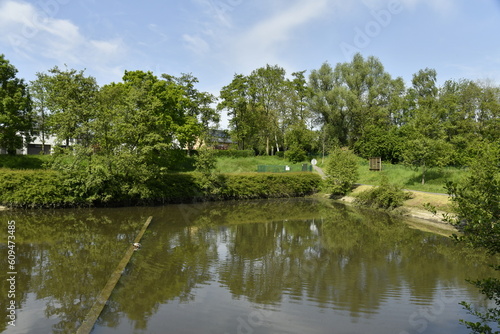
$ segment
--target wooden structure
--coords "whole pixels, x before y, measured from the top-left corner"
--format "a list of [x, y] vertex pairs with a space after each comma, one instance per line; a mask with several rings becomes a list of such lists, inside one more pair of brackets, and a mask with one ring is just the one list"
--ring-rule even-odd
[[382, 166], [381, 157], [373, 157], [369, 159], [369, 170], [372, 171], [380, 171], [382, 170]]
[[96, 300], [96, 301], [89, 312], [76, 333], [79, 334], [90, 334], [96, 322], [112, 292], [119, 280], [134, 252], [138, 248], [135, 244], [140, 242], [143, 235], [151, 222], [153, 217], [150, 216], [136, 237], [133, 244], [129, 246], [124, 256], [113, 273], [105, 286], [101, 291]]

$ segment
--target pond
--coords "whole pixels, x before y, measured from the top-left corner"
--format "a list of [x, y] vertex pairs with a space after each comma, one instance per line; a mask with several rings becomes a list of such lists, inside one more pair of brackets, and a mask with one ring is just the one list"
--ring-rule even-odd
[[171, 205], [156, 207], [14, 212], [0, 212], [4, 227], [1, 233], [2, 262], [0, 307], [6, 320], [8, 314], [7, 283], [7, 221], [16, 221], [16, 327], [10, 326], [7, 321], [0, 323], [0, 333], [74, 333], [85, 318], [101, 290], [148, 217], [154, 217], [141, 242], [143, 247], [134, 253], [91, 333], [351, 333], [469, 333], [458, 319], [473, 320], [458, 303], [464, 300], [487, 306], [480, 294], [464, 280], [496, 275], [486, 265], [494, 260], [479, 252], [470, 252], [454, 244], [448, 237], [416, 229], [403, 220], [382, 213], [358, 209], [329, 201], [312, 199], [290, 199]]

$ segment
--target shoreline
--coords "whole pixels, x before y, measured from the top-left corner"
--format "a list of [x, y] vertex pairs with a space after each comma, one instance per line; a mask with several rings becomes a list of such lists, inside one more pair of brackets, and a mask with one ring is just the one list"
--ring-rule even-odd
[[[449, 212], [439, 210], [434, 214], [427, 210], [409, 205], [404, 205], [393, 212], [387, 212], [390, 214], [401, 214], [402, 217], [409, 218], [409, 225], [418, 229], [435, 233], [449, 236], [459, 231], [454, 226], [442, 219], [444, 214], [449, 214]], [[337, 200], [338, 201], [348, 205], [352, 205], [356, 197], [350, 196], [345, 196]], [[446, 198], [447, 201], [447, 195], [438, 195]], [[405, 201], [408, 202], [414, 201], [413, 199]], [[409, 191], [414, 194], [414, 191]]]

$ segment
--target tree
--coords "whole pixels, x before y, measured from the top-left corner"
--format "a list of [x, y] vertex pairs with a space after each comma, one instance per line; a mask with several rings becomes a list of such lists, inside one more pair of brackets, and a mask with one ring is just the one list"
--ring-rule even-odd
[[407, 96], [409, 107], [408, 115], [409, 117], [402, 128], [402, 132], [406, 138], [406, 142], [404, 146], [402, 155], [405, 163], [416, 168], [421, 168], [422, 177], [420, 182], [425, 185], [425, 178], [428, 168], [438, 166], [443, 166], [447, 164], [452, 150], [451, 146], [445, 139], [445, 133], [442, 123], [443, 116], [439, 112], [437, 96], [438, 90], [436, 83], [436, 71], [431, 69], [426, 69], [414, 74], [412, 82], [413, 86], [409, 91]]
[[314, 139], [314, 132], [308, 126], [312, 120], [310, 109], [308, 103], [312, 95], [312, 90], [308, 86], [304, 75], [305, 71], [292, 73], [293, 80], [287, 80], [287, 89], [284, 95], [286, 100], [282, 114], [283, 119], [281, 121], [282, 133], [281, 135], [284, 139], [285, 157], [292, 162], [299, 162], [304, 161], [307, 157], [307, 153], [317, 149]]
[[[378, 59], [374, 57], [363, 58], [362, 54], [356, 54], [351, 62], [337, 64], [334, 69], [327, 63], [323, 64], [319, 70], [312, 71], [310, 77], [310, 85], [315, 93], [311, 101], [311, 109], [317, 116], [317, 120], [324, 130], [329, 131], [329, 136], [338, 142], [340, 146], [348, 146], [354, 149], [357, 142], [365, 143], [369, 142], [373, 133], [387, 131], [394, 126], [394, 122], [398, 117], [401, 109], [404, 84], [401, 78], [392, 79]], [[358, 145], [355, 150], [365, 151], [363, 147]]]
[[71, 139], [77, 140], [86, 147], [90, 146], [92, 133], [90, 129], [90, 122], [95, 116], [97, 109], [97, 96], [99, 88], [94, 77], [85, 76], [84, 71], [79, 71], [72, 69], [61, 70], [56, 66], [50, 70], [48, 75], [42, 77], [47, 86], [47, 95], [46, 104], [51, 113], [48, 122], [51, 132], [55, 134], [60, 142], [65, 142], [67, 148]]
[[233, 141], [237, 142], [239, 149], [244, 150], [250, 148], [255, 148], [255, 143], [257, 140], [257, 134], [258, 128], [256, 125], [256, 118], [251, 109], [249, 103], [249, 88], [248, 77], [240, 74], [235, 74], [232, 82], [228, 85], [222, 88], [220, 95], [221, 102], [217, 106], [217, 110], [227, 110], [229, 118], [229, 126], [231, 130], [231, 134]]
[[41, 152], [44, 153], [45, 151], [45, 146], [46, 138], [50, 133], [48, 126], [48, 119], [49, 111], [47, 107], [47, 103], [49, 91], [49, 81], [48, 83], [49, 78], [47, 74], [38, 72], [36, 73], [37, 79], [31, 82], [29, 88], [31, 98], [35, 114], [34, 128], [35, 132], [40, 139], [42, 147]]
[[265, 151], [266, 155], [271, 155], [275, 148], [279, 152], [283, 138], [279, 138], [281, 125], [280, 122], [284, 108], [284, 96], [286, 89], [285, 70], [277, 65], [273, 66], [268, 65], [253, 71], [249, 78], [249, 84], [250, 106], [252, 110], [257, 116], [257, 124], [260, 130], [260, 136], [264, 142]]
[[211, 106], [215, 101], [215, 96], [206, 92], [201, 92], [195, 88], [195, 84], [198, 83], [198, 79], [191, 74], [183, 74], [179, 77], [174, 77], [163, 73], [162, 77], [171, 83], [175, 83], [184, 90], [184, 99], [181, 100], [181, 108], [185, 116], [185, 122], [179, 125], [177, 129], [177, 137], [181, 147], [185, 147], [189, 150], [192, 150], [197, 142], [200, 144], [208, 137], [211, 123], [217, 124], [220, 119], [219, 115]]
[[17, 149], [21, 149], [24, 146], [23, 135], [27, 145], [30, 140], [30, 131], [33, 125], [33, 120], [30, 99], [27, 87], [23, 80], [16, 77], [17, 69], [5, 58], [3, 54], [0, 54], [0, 147], [7, 150], [8, 154], [15, 155]]
[[328, 189], [333, 195], [343, 195], [350, 191], [354, 183], [355, 183], [359, 176], [357, 162], [357, 157], [350, 151], [336, 148], [331, 152], [327, 161], [326, 170], [327, 177], [326, 181]]
[[[464, 233], [460, 236], [454, 235], [455, 240], [474, 248], [484, 248], [492, 255], [500, 254], [500, 141], [492, 144], [485, 144], [478, 158], [471, 167], [469, 175], [461, 183], [448, 183], [447, 188], [456, 213], [455, 219], [448, 216], [448, 220], [457, 226]], [[497, 323], [500, 328], [500, 280], [496, 278], [487, 278], [471, 282], [488, 298], [495, 303], [496, 307], [485, 311], [477, 310], [470, 304], [466, 302], [461, 303], [470, 313], [476, 316], [482, 321], [478, 322], [462, 321], [474, 333], [500, 333], [499, 331], [494, 332], [488, 323]], [[500, 266], [496, 266], [495, 270], [500, 270]]]

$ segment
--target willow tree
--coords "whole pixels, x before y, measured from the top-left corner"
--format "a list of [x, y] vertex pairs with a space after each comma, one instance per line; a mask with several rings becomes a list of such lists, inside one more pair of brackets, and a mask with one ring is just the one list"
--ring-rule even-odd
[[[311, 109], [316, 115], [317, 122], [334, 142], [341, 146], [348, 146], [359, 151], [367, 151], [364, 147], [354, 146], [359, 142], [374, 147], [370, 141], [374, 134], [387, 133], [393, 125], [401, 106], [401, 102], [404, 91], [404, 85], [401, 78], [393, 79], [385, 70], [380, 60], [374, 57], [365, 58], [360, 54], [356, 54], [351, 62], [339, 63], [333, 68], [328, 63], [324, 63], [319, 69], [311, 72], [309, 79], [309, 83], [314, 93], [310, 105]], [[373, 152], [372, 154], [381, 155], [382, 152]], [[392, 143], [387, 141], [385, 147]], [[377, 145], [377, 149], [385, 145]], [[368, 151], [376, 151], [372, 148]]]

